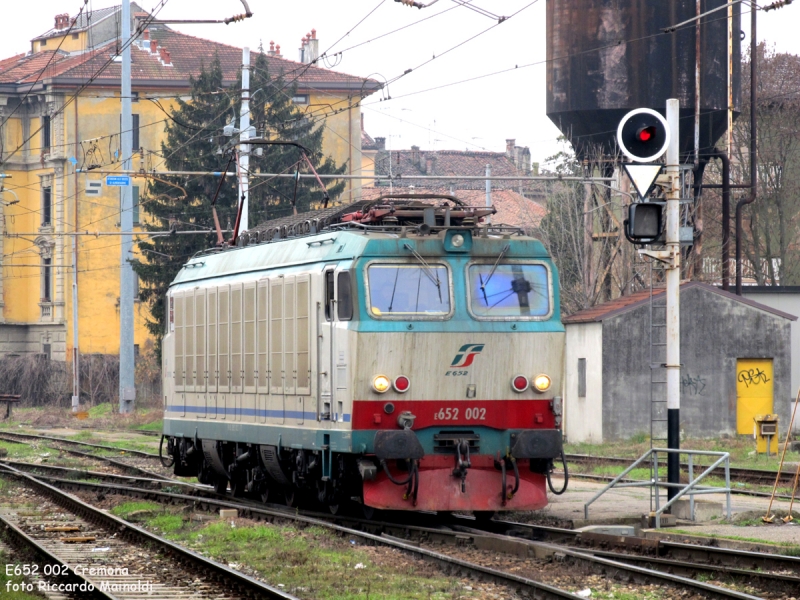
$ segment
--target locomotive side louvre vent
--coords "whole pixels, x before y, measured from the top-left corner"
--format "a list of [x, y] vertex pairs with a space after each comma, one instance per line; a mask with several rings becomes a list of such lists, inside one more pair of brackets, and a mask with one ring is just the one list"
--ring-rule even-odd
[[459, 440], [466, 440], [469, 444], [470, 452], [475, 453], [480, 451], [480, 435], [472, 431], [466, 431], [451, 430], [434, 434], [434, 453], [455, 453]]

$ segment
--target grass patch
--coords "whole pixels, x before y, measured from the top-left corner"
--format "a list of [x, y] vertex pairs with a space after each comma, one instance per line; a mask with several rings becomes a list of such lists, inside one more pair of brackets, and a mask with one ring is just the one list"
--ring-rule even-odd
[[312, 527], [301, 529], [289, 526], [272, 526], [225, 520], [200, 525], [185, 521], [180, 515], [166, 514], [147, 519], [147, 526], [158, 529], [166, 537], [182, 543], [221, 562], [254, 571], [274, 585], [282, 584], [285, 591], [304, 597], [322, 600], [352, 600], [368, 598], [379, 598], [387, 600], [449, 600], [453, 598], [476, 598], [477, 592], [466, 591], [460, 582], [443, 576], [424, 563], [393, 553], [391, 557], [378, 549], [358, 546], [347, 538], [341, 538], [322, 528]]
[[701, 532], [678, 529], [671, 529], [669, 534], [679, 534], [694, 537], [713, 539], [713, 538], [762, 544], [762, 545], [773, 546], [782, 549], [780, 553], [792, 556], [800, 555], [800, 549], [795, 542], [774, 542], [758, 538], [741, 536], [710, 534], [702, 534]]
[[164, 509], [162, 505], [152, 502], [126, 502], [116, 506], [111, 509], [111, 513], [116, 516], [126, 519], [132, 513], [140, 511], [151, 511], [160, 512]]
[[13, 460], [27, 459], [36, 456], [50, 452], [52, 456], [56, 452], [48, 448], [43, 448], [36, 445], [21, 443], [17, 443], [0, 440], [0, 448], [5, 448], [8, 453], [6, 458]]
[[114, 412], [111, 403], [102, 403], [91, 407], [88, 411], [89, 418], [97, 418], [105, 416]]
[[6, 576], [6, 565], [10, 566], [13, 573], [13, 565], [19, 564], [13, 560], [11, 556], [7, 555], [0, 551], [0, 565], [3, 565], [0, 569], [0, 594], [4, 599], [13, 600], [41, 600], [42, 596], [20, 591], [16, 592], [10, 590], [7, 586], [10, 585], [19, 584], [25, 580], [20, 576]]
[[154, 431], [161, 432], [163, 429], [163, 421], [164, 420], [160, 419], [146, 424], [134, 427], [134, 430]]

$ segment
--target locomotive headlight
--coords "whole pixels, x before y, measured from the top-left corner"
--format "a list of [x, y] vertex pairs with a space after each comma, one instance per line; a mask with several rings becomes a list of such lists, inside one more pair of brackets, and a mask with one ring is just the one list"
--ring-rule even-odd
[[372, 384], [374, 391], [381, 394], [386, 392], [390, 388], [392, 384], [390, 380], [387, 376], [383, 375], [378, 375], [374, 377]]
[[544, 392], [550, 388], [552, 382], [550, 377], [545, 374], [540, 374], [533, 378], [533, 386], [536, 391], [540, 392]]
[[463, 235], [459, 234], [455, 234], [451, 239], [451, 245], [457, 248], [461, 247], [464, 243], [464, 239]]

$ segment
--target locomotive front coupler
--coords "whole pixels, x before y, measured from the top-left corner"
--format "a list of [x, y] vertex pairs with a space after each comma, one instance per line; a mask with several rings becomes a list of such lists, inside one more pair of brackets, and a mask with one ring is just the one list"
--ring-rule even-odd
[[456, 441], [455, 447], [456, 451], [455, 460], [455, 467], [452, 472], [453, 476], [461, 478], [461, 489], [462, 493], [466, 493], [465, 482], [467, 474], [467, 469], [471, 467], [470, 456], [470, 449], [469, 442], [462, 438], [461, 438]]

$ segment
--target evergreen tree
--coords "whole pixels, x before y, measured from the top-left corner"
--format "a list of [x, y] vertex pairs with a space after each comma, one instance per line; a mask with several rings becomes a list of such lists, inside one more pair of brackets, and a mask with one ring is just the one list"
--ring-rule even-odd
[[[240, 112], [241, 79], [227, 89], [224, 85], [220, 61], [216, 56], [209, 68], [191, 80], [191, 99], [188, 103], [179, 99], [166, 127], [166, 141], [161, 144], [166, 170], [177, 171], [220, 172], [229, 164], [230, 152], [220, 156], [218, 140], [225, 125], [233, 120], [237, 123]], [[282, 75], [272, 78], [268, 70], [265, 55], [258, 53], [250, 82], [255, 96], [251, 102], [251, 122], [259, 133], [274, 140], [295, 141], [309, 150], [311, 161], [320, 173], [344, 173], [346, 166], [337, 167], [335, 162], [321, 153], [323, 127], [303, 115], [291, 101], [297, 86], [287, 86]], [[211, 204], [220, 182], [219, 176], [164, 176], [152, 181], [139, 201], [144, 230], [153, 231], [214, 229]], [[186, 261], [197, 252], [215, 246], [216, 233], [158, 236], [138, 243], [143, 259], [132, 264], [142, 283], [140, 299], [149, 303], [151, 318], [146, 325], [156, 339], [158, 352], [167, 314], [164, 299], [169, 285]], [[253, 177], [249, 205], [249, 222], [251, 227], [266, 220], [292, 214], [292, 202], [295, 197], [295, 180], [290, 178], [266, 179]], [[262, 157], [251, 151], [250, 172], [278, 173], [293, 172], [301, 154], [295, 146], [263, 146]], [[215, 205], [222, 229], [235, 225], [238, 201], [236, 177], [227, 177], [220, 189]], [[297, 186], [296, 207], [301, 212], [318, 207], [324, 195], [314, 179], [300, 179]], [[328, 188], [332, 200], [342, 193], [344, 182]], [[228, 170], [235, 172], [237, 165], [233, 162]], [[299, 172], [306, 172], [308, 168], [301, 164]]]

